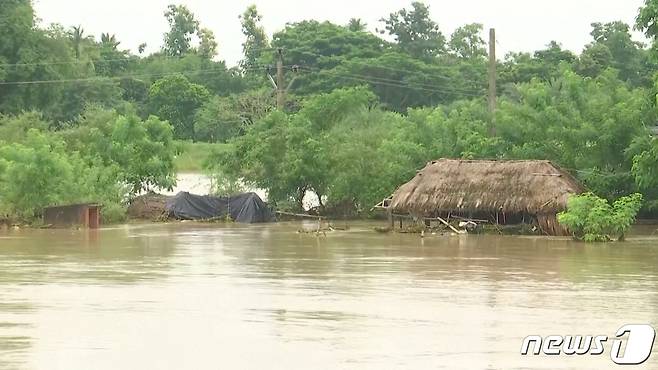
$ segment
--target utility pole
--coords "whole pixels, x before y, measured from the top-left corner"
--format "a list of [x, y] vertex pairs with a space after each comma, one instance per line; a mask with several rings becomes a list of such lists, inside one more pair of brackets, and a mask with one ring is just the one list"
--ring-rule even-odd
[[488, 70], [489, 76], [488, 103], [490, 118], [490, 126], [489, 133], [492, 137], [496, 136], [496, 120], [495, 116], [496, 108], [496, 46], [495, 29], [491, 28], [489, 31], [489, 66]]
[[[283, 111], [285, 108], [287, 91], [291, 89], [296, 80], [296, 76], [293, 76], [287, 86], [285, 84], [283, 57], [283, 52], [281, 48], [277, 49], [276, 64], [276, 80], [270, 73], [269, 67], [266, 74], [276, 93], [276, 103], [277, 109]], [[299, 66], [293, 64], [291, 71], [295, 74], [299, 71]]]
[[285, 106], [285, 87], [284, 82], [283, 59], [282, 50], [280, 47], [277, 51], [277, 78], [276, 83], [277, 109], [284, 110]]

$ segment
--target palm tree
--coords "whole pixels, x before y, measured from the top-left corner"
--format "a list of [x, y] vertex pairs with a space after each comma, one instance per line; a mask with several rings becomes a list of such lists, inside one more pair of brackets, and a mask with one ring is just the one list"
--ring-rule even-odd
[[70, 32], [71, 37], [73, 44], [76, 57], [76, 59], [79, 59], [81, 55], [82, 43], [84, 39], [84, 31], [82, 27], [80, 26], [73, 26], [72, 28], [72, 32]]
[[102, 33], [101, 36], [101, 46], [110, 48], [111, 49], [117, 49], [117, 48], [120, 43], [121, 42], [117, 41], [116, 37], [114, 34], [110, 35], [109, 33]]
[[367, 24], [364, 22], [359, 18], [351, 18], [348, 23], [347, 27], [350, 31], [357, 32], [365, 31], [366, 29]]

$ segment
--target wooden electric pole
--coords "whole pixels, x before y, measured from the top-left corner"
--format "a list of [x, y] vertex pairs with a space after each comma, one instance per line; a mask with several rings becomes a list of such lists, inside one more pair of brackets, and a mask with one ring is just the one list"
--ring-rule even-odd
[[489, 76], [488, 105], [490, 116], [490, 127], [489, 132], [492, 137], [496, 135], [496, 120], [495, 116], [496, 106], [496, 46], [495, 29], [491, 28], [489, 32], [489, 66], [488, 70]]
[[283, 57], [282, 53], [282, 49], [279, 48], [277, 51], [277, 74], [276, 85], [277, 109], [284, 110], [285, 106], [285, 90], [286, 88], [284, 82]]

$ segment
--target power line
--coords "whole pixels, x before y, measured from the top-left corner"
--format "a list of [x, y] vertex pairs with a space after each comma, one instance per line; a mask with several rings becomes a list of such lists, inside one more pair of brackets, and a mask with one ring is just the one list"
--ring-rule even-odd
[[[354, 74], [342, 73], [336, 71], [310, 67], [296, 66], [309, 71], [314, 71], [332, 75], [341, 78], [381, 85], [404, 88], [415, 90], [426, 91], [438, 93], [444, 93], [448, 92], [471, 96], [481, 96], [482, 92], [464, 90], [452, 88], [453, 89], [445, 88], [437, 89], [436, 87], [420, 83], [409, 84], [403, 81], [379, 77]], [[134, 74], [128, 74], [120, 76], [108, 76], [110, 77], [97, 76], [84, 78], [41, 80], [9, 81], [0, 82], [0, 86], [17, 85], [30, 85], [83, 82], [103, 82], [121, 80], [129, 78], [156, 77], [162, 77], [180, 74], [211, 74], [215, 73], [228, 72], [228, 69], [215, 69], [188, 70], [167, 72]], [[263, 65], [242, 69], [245, 70], [260, 70], [269, 66]], [[297, 67], [294, 65], [288, 65], [287, 67]]]
[[[410, 74], [427, 76], [428, 72], [407, 69], [397, 68], [379, 65], [374, 65], [365, 61], [361, 61], [352, 59], [345, 62], [346, 65], [354, 64], [387, 70], [397, 72], [407, 73]], [[431, 76], [433, 78], [438, 78], [443, 79], [449, 82], [454, 82], [456, 78], [460, 78], [457, 76], [448, 76], [432, 73]], [[426, 68], [452, 69], [456, 66], [452, 66], [433, 64], [426, 64]], [[331, 57], [311, 52], [303, 52], [306, 53], [311, 54], [317, 57]], [[371, 58], [375, 60], [379, 58]], [[398, 81], [397, 79], [392, 81]], [[417, 85], [423, 85], [422, 83]]]
[[[447, 92], [456, 93], [469, 96], [480, 97], [485, 92], [483, 91], [479, 93], [475, 91], [465, 91], [454, 89], [443, 88], [441, 89], [418, 86], [411, 85], [397, 80], [381, 79], [376, 77], [359, 75], [340, 73], [330, 70], [325, 70], [318, 69], [314, 70], [322, 73], [331, 74], [341, 78], [388, 86], [405, 88], [415, 90], [426, 91], [438, 93], [445, 93]], [[314, 71], [309, 67], [300, 66], [300, 68], [311, 71]]]
[[[459, 64], [452, 65], [436, 64], [427, 63], [420, 60], [414, 58], [407, 54], [399, 54], [407, 56], [412, 60], [416, 62], [420, 62], [425, 64], [425, 67], [431, 68], [446, 69], [451, 69], [459, 65]], [[303, 51], [302, 54], [310, 54], [316, 57], [321, 58], [331, 58], [335, 56], [343, 56], [341, 55], [325, 55], [319, 54], [309, 51]], [[386, 53], [376, 57], [369, 58], [373, 60], [378, 60], [386, 57], [390, 55], [396, 55], [394, 54], [386, 54]], [[396, 68], [398, 69], [390, 69], [394, 70], [403, 72], [416, 73], [418, 72], [412, 70], [404, 69]], [[348, 59], [345, 64], [353, 63], [356, 61], [353, 59]], [[294, 53], [294, 49], [288, 52], [290, 53]], [[360, 59], [365, 59], [362, 57], [357, 57]]]
[[[358, 74], [346, 73], [349, 75], [366, 78], [371, 78], [388, 82], [397, 83], [410, 84], [397, 79], [393, 79], [382, 77]], [[425, 87], [429, 89], [433, 89], [437, 86], [422, 83], [414, 82], [413, 85], [421, 87]], [[474, 90], [467, 90], [456, 88], [450, 89], [457, 92], [474, 93], [478, 92]], [[452, 83], [453, 80], [443, 76], [436, 76], [439, 77], [443, 77], [449, 79]], [[421, 73], [423, 77], [427, 77], [427, 74]], [[418, 76], [419, 73], [415, 72]], [[434, 76], [436, 75], [431, 75]]]
[[96, 60], [92, 59], [81, 60], [53, 61], [40, 62], [18, 63], [0, 63], [0, 67], [6, 67], [48, 65], [65, 65], [69, 64], [108, 63], [124, 61], [128, 62], [135, 61], [149, 61], [148, 57], [149, 58], [165, 59], [169, 60], [173, 59], [182, 60], [186, 57], [180, 56], [156, 55], [152, 54], [146, 57], [142, 57], [135, 55], [130, 55], [125, 58], [119, 59], [100, 59]]
[[[95, 59], [58, 61], [35, 62], [17, 63], [0, 63], [0, 67], [15, 67], [28, 66], [51, 65], [62, 65], [85, 64], [91, 63], [95, 64], [104, 63], [123, 62], [121, 61], [130, 62], [134, 61], [141, 62], [148, 62], [160, 59], [172, 60], [183, 60], [188, 56], [195, 55], [191, 54], [182, 56], [175, 56], [151, 54], [144, 57], [138, 55], [130, 54], [126, 58], [120, 59], [101, 59], [93, 60]], [[276, 48], [268, 47], [266, 48], [255, 48], [250, 50], [259, 51], [270, 51], [277, 50]]]
[[[181, 61], [184, 60], [184, 57], [159, 56], [153, 59], [128, 57], [123, 59], [99, 59], [95, 60], [93, 59], [69, 61], [56, 61], [44, 62], [22, 63], [0, 63], [0, 68], [7, 67], [41, 66], [56, 65], [76, 65], [95, 64], [93, 65], [120, 62], [147, 62], [156, 61], [159, 59], [171, 60], [173, 59]], [[266, 66], [261, 64], [260, 64], [257, 66]], [[219, 62], [211, 61], [215, 63], [221, 63]]]
[[[121, 80], [131, 78], [154, 77], [163, 77], [180, 74], [211, 74], [216, 73], [229, 72], [228, 70], [215, 68], [214, 69], [179, 71], [144, 74], [130, 74], [119, 76], [111, 76], [107, 77], [101, 76], [88, 77], [84, 78], [64, 79], [42, 80], [9, 81], [0, 82], [0, 85], [6, 86], [9, 85], [30, 85], [49, 84], [62, 83], [85, 82], [103, 82], [115, 80]], [[246, 70], [261, 70], [263, 67], [255, 67]]]
[[[421, 71], [417, 71], [406, 69], [396, 68], [378, 65], [374, 65], [369, 63], [356, 61], [354, 60], [350, 60], [345, 63], [348, 64], [355, 64], [377, 68], [396, 72], [400, 72], [412, 74], [421, 74], [426, 75], [426, 72]], [[442, 75], [434, 74], [433, 72], [432, 77], [436, 77], [444, 79], [451, 82], [454, 81], [455, 77], [451, 77]], [[431, 67], [441, 67], [450, 68], [446, 66], [435, 65], [428, 65]]]
[[[27, 63], [0, 63], [0, 67], [14, 67], [32, 66], [63, 65], [86, 64], [92, 63], [94, 64], [105, 63], [119, 62], [122, 61], [129, 62], [132, 60], [129, 58], [122, 59], [104, 59], [94, 60], [90, 59], [86, 60], [64, 61], [39, 62]], [[143, 60], [142, 58], [138, 60]]]
[[429, 92], [444, 93], [449, 92], [472, 96], [481, 96], [481, 93], [466, 91], [459, 91], [461, 90], [443, 88], [443, 89], [430, 88], [421, 86], [416, 86], [405, 83], [401, 81], [396, 81], [376, 78], [376, 77], [338, 73], [330, 70], [321, 71], [328, 74], [332, 74], [340, 78], [342, 78], [366, 82], [374, 84], [396, 87], [406, 88], [414, 90], [429, 91]]

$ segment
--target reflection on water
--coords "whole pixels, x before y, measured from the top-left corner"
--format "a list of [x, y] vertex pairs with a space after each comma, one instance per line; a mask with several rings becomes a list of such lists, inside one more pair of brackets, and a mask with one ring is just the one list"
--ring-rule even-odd
[[[658, 240], [648, 228], [625, 244], [583, 245], [564, 239], [485, 236], [427, 237], [423, 239], [413, 235], [382, 235], [372, 231], [373, 224], [352, 224], [350, 231], [329, 233], [325, 238], [297, 234], [300, 224], [246, 225], [206, 225], [185, 223], [123, 226], [96, 231], [44, 230], [0, 231], [0, 368], [41, 369], [93, 369], [342, 368], [391, 368], [500, 369], [527, 368], [562, 369], [598, 369], [612, 367], [608, 355], [572, 357], [520, 357], [521, 340], [529, 334], [550, 335], [602, 334], [611, 336], [625, 323], [649, 323], [658, 328]], [[658, 368], [658, 352], [643, 367]]]

